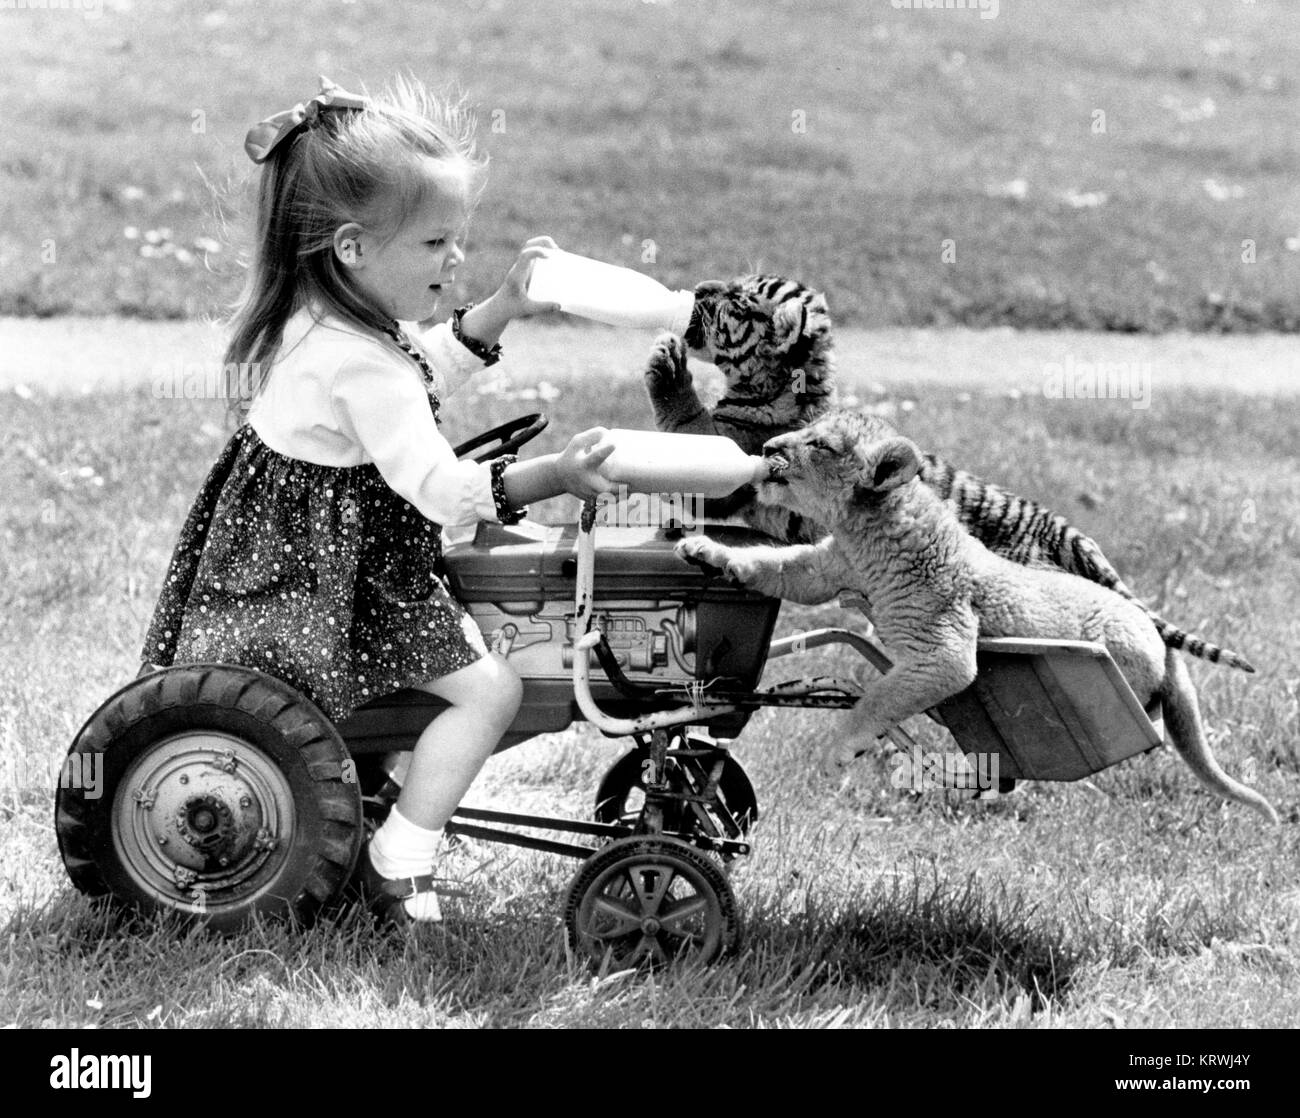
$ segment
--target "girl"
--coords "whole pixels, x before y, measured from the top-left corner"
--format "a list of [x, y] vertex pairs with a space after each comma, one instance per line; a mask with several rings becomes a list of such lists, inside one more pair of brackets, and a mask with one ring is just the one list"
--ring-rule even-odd
[[575, 437], [562, 453], [519, 462], [509, 455], [483, 465], [458, 461], [436, 425], [441, 398], [500, 355], [497, 340], [511, 319], [556, 309], [525, 296], [532, 261], [554, 244], [548, 237], [529, 240], [496, 292], [481, 305], [460, 308], [441, 326], [430, 322], [441, 293], [465, 257], [460, 243], [483, 172], [462, 114], [437, 103], [419, 86], [405, 81], [377, 100], [346, 94], [323, 79], [321, 95], [252, 128], [244, 147], [262, 168], [255, 258], [226, 356], [226, 368], [252, 370], [253, 404], [208, 477], [182, 530], [146, 641], [146, 662], [222, 661], [256, 666], [292, 684], [337, 721], [374, 696], [418, 685], [451, 704], [421, 734], [396, 807], [363, 854], [358, 881], [376, 913], [393, 921], [440, 919], [431, 873], [441, 830], [518, 710], [522, 688], [514, 669], [493, 653], [441, 577], [441, 527], [488, 519], [515, 523], [528, 502], [567, 492], [589, 499], [611, 488], [596, 468], [611, 451], [598, 427]]

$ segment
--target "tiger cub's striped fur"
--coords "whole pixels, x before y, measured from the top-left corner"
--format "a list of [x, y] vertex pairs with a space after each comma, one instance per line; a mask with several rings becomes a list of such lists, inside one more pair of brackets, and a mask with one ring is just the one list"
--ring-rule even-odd
[[[662, 430], [732, 437], [747, 453], [757, 453], [766, 439], [777, 433], [804, 427], [829, 407], [834, 392], [830, 318], [824, 296], [798, 283], [775, 276], [755, 274], [724, 283], [709, 281], [696, 286], [694, 309], [684, 338], [661, 334], [645, 376], [657, 426]], [[706, 410], [696, 394], [686, 362], [687, 350], [715, 364], [725, 379], [725, 393], [711, 412]]]
[[[768, 439], [810, 425], [834, 406], [836, 390], [830, 316], [824, 295], [778, 275], [746, 275], [728, 283], [708, 282], [696, 286], [696, 304], [685, 337], [665, 334], [656, 339], [644, 378], [660, 430], [728, 436], [753, 455]], [[924, 457], [920, 478], [955, 506], [962, 527], [992, 551], [1020, 564], [1049, 563], [1102, 585], [1143, 606], [1167, 646], [1210, 661], [1252, 672], [1254, 668], [1241, 656], [1181, 630], [1149, 610], [1124, 583], [1095, 541], [1043, 506], [983, 480], [931, 454]], [[740, 512], [751, 525], [787, 543], [811, 542], [826, 534], [818, 525], [787, 509], [757, 504], [752, 487], [745, 487], [727, 499], [705, 503], [706, 515], [721, 517]], [[726, 380], [723, 397], [710, 412], [698, 399], [687, 364], [687, 350], [715, 363]]]
[[991, 551], [1022, 565], [1051, 564], [1108, 588], [1140, 606], [1150, 618], [1166, 646], [1206, 660], [1252, 673], [1256, 669], [1238, 653], [1215, 645], [1168, 622], [1140, 601], [1121, 579], [1096, 542], [1049, 509], [957, 468], [930, 453], [923, 457], [920, 479], [956, 507], [961, 525]]
[[[824, 295], [799, 283], [779, 276], [752, 274], [727, 282], [707, 281], [695, 287], [695, 306], [684, 337], [663, 333], [656, 341], [644, 376], [657, 427], [663, 431], [728, 436], [750, 454], [759, 454], [763, 443], [774, 435], [808, 426], [834, 403], [834, 366], [831, 348], [831, 321]], [[783, 510], [756, 505], [753, 488], [747, 485], [729, 498], [705, 503], [705, 514], [721, 518], [744, 509], [748, 519], [769, 534], [782, 539], [801, 539], [810, 534], [798, 515]], [[687, 363], [687, 351], [715, 364], [724, 377], [724, 394], [712, 410], [706, 409], [697, 395]]]

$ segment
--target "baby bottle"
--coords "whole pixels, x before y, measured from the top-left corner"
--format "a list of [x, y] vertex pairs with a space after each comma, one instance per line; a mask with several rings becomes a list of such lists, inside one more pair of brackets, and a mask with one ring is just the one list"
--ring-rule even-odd
[[680, 335], [686, 331], [694, 303], [693, 291], [673, 291], [641, 272], [579, 256], [560, 250], [549, 250], [545, 256], [534, 261], [528, 291], [529, 297], [537, 301], [558, 303], [564, 312], [612, 325], [648, 329], [669, 330]]
[[768, 474], [768, 465], [762, 457], [748, 455], [733, 441], [726, 437], [611, 428], [607, 437], [615, 449], [600, 467], [601, 473], [611, 481], [624, 485], [631, 491], [646, 493], [688, 493], [707, 498], [727, 496], [742, 486], [764, 480]]

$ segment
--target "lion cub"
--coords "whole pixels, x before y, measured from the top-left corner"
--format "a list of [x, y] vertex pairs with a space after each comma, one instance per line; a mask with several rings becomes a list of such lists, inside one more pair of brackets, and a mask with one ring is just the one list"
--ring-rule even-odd
[[759, 501], [797, 510], [831, 528], [831, 535], [809, 546], [729, 548], [702, 536], [683, 540], [677, 551], [687, 560], [720, 568], [735, 581], [765, 594], [807, 604], [828, 602], [847, 590], [863, 594], [878, 637], [895, 663], [885, 676], [868, 681], [852, 713], [849, 744], [826, 748], [827, 768], [841, 768], [866, 751], [890, 727], [965, 689], [976, 676], [976, 646], [979, 636], [1087, 640], [1105, 645], [1142, 704], [1161, 698], [1172, 744], [1204, 785], [1222, 797], [1250, 806], [1276, 824], [1278, 814], [1260, 794], [1227, 776], [1209, 752], [1189, 672], [1140, 606], [1097, 584], [1052, 567], [1023, 567], [996, 555], [962, 529], [951, 507], [916, 477], [923, 458], [915, 445], [877, 417], [836, 409], [805, 429], [776, 437], [763, 444], [771, 475], [758, 488]]

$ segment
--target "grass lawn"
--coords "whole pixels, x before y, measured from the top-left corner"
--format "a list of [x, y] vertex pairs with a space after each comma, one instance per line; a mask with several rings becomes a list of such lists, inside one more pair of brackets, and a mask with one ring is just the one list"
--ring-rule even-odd
[[[1058, 400], [897, 384], [883, 397], [864, 379], [847, 387], [876, 404], [895, 406], [900, 426], [926, 446], [1049, 503], [1098, 537], [1126, 579], [1181, 623], [1247, 654], [1261, 669], [1256, 677], [1193, 664], [1213, 748], [1228, 770], [1260, 787], [1288, 821], [1278, 830], [1209, 797], [1169, 749], [1134, 759], [1077, 785], [1039, 784], [983, 805], [951, 792], [914, 797], [890, 787], [886, 765], [868, 762], [838, 791], [815, 774], [813, 760], [838, 715], [760, 711], [736, 746], [763, 808], [754, 853], [732, 871], [746, 934], [743, 953], [704, 972], [596, 980], [564, 957], [558, 904], [574, 864], [546, 855], [477, 846], [466, 855], [475, 889], [440, 928], [388, 940], [350, 917], [300, 933], [270, 926], [227, 940], [160, 922], [130, 923], [74, 894], [56, 854], [50, 807], [54, 770], [84, 717], [134, 672], [141, 638], [179, 523], [225, 434], [216, 402], [154, 399], [147, 389], [51, 398], [6, 392], [0, 415], [0, 617], [0, 822], [0, 1021], [22, 1025], [238, 1025], [827, 1026], [1293, 1026], [1300, 1003], [1300, 795], [1300, 626], [1293, 607], [1300, 574], [1298, 410], [1227, 392], [1154, 392], [1149, 411], [1118, 401]], [[600, 773], [622, 750], [582, 725], [494, 758], [469, 802], [585, 817]], [[648, 411], [633, 378], [623, 391], [591, 392], [589, 378], [556, 374], [550, 411], [565, 418], [534, 447], [553, 448], [564, 433], [592, 423], [644, 427]], [[456, 438], [533, 407], [516, 384], [449, 402], [448, 433]], [[845, 672], [847, 658], [820, 650], [774, 666], [775, 678]], [[853, 621], [833, 606], [783, 609], [779, 632]]]
[[897, 11], [885, 0], [795, 0], [769, 4], [546, 0], [528, 5], [476, 0], [431, 6], [338, 0], [309, 4], [262, 0], [199, 5], [172, 0], [105, 0], [101, 16], [23, 8], [0, 13], [7, 49], [2, 92], [7, 150], [0, 162], [0, 313], [197, 317], [238, 292], [239, 187], [251, 170], [241, 143], [250, 124], [311, 95], [320, 70], [347, 86], [377, 85], [399, 69], [465, 91], [480, 112], [482, 145], [494, 162], [460, 295], [488, 293], [525, 237], [547, 231], [572, 250], [641, 267], [676, 287], [757, 267], [797, 276], [826, 291], [840, 322], [865, 325], [992, 324], [1136, 331], [1295, 330], [1300, 323], [1300, 97], [1300, 10], [1287, 0], [1187, 5], [1061, 0], [1003, 4], [991, 21], [969, 11]]

